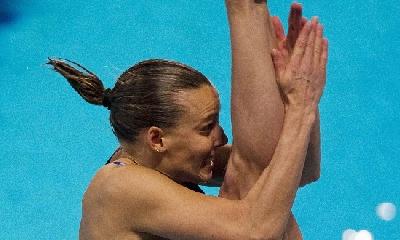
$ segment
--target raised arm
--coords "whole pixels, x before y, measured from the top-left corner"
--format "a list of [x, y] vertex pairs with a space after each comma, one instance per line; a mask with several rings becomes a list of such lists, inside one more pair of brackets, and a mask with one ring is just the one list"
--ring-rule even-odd
[[[272, 17], [272, 23], [275, 31], [275, 35], [278, 41], [278, 46], [281, 50], [286, 49], [289, 55], [291, 55], [293, 51], [295, 43], [298, 37], [300, 31], [305, 24], [306, 20], [302, 15], [302, 7], [299, 3], [294, 3], [291, 7], [288, 22], [288, 32], [286, 37], [285, 35], [282, 24], [278, 17]], [[303, 186], [319, 179], [320, 175], [321, 150], [320, 133], [320, 121], [319, 112], [318, 110], [315, 123], [312, 130], [305, 163], [300, 184], [300, 186]]]
[[[276, 42], [275, 36], [277, 31], [273, 31], [271, 20], [265, 1], [257, 3], [253, 0], [242, 1], [226, 0], [227, 11], [230, 25], [232, 53], [232, 108], [233, 144], [232, 154], [220, 195], [232, 199], [239, 199], [244, 197], [260, 175], [263, 169], [267, 166], [273, 155], [283, 123], [284, 111], [282, 97], [275, 79], [275, 71], [270, 54]], [[294, 45], [301, 27], [302, 17], [300, 5], [292, 5], [290, 16], [290, 29], [287, 43]], [[292, 215], [288, 224], [288, 235], [300, 236], [298, 227]], [[275, 28], [280, 33], [279, 37], [285, 38], [282, 26], [279, 21], [279, 29]]]

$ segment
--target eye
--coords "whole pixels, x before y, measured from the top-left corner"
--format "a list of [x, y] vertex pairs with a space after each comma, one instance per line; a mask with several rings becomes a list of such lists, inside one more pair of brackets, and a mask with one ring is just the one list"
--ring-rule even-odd
[[203, 127], [202, 127], [200, 131], [204, 134], [205, 134], [209, 135], [213, 129], [216, 124], [215, 122], [212, 122], [208, 124]]

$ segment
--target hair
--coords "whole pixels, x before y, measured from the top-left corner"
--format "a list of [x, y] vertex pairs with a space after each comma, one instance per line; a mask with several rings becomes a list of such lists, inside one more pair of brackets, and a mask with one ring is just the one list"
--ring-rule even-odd
[[177, 102], [178, 93], [186, 90], [197, 89], [205, 85], [212, 86], [209, 80], [200, 72], [184, 64], [172, 61], [157, 59], [153, 59], [140, 62], [136, 64], [124, 72], [118, 79], [113, 89], [105, 89], [103, 83], [96, 75], [77, 63], [68, 60], [58, 59], [49, 59], [48, 64], [52, 65], [55, 71], [64, 76], [70, 84], [83, 99], [89, 103], [97, 105], [102, 105], [106, 107], [110, 110], [110, 122], [114, 133], [119, 140], [123, 140], [129, 142], [135, 142], [138, 135], [141, 130], [152, 126], [156, 126], [162, 128], [170, 128], [176, 126], [179, 119], [185, 111], [184, 107]]

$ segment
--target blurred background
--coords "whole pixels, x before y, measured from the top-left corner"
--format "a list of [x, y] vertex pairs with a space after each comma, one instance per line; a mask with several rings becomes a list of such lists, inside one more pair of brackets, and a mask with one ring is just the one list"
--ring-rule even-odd
[[[67, 82], [46, 65], [47, 57], [62, 57], [78, 62], [97, 74], [105, 83], [106, 87], [112, 87], [118, 76], [126, 69], [138, 61], [150, 58], [165, 58], [183, 62], [198, 69], [210, 79], [219, 90], [222, 104], [221, 123], [231, 137], [229, 112], [231, 60], [229, 34], [224, 2], [213, 0], [190, 1], [180, 0], [137, 0], [133, 1], [111, 0], [96, 1], [60, 0], [0, 0], [0, 230], [0, 239], [77, 239], [81, 212], [81, 198], [90, 180], [118, 146], [108, 122], [108, 110], [87, 104], [72, 89]], [[398, 31], [400, 6], [396, 1], [358, 0], [347, 1], [303, 0], [304, 14], [308, 17], [318, 15], [325, 26], [325, 32], [330, 42], [328, 82], [320, 107], [322, 126], [322, 176], [318, 182], [300, 190], [296, 199], [294, 210], [306, 240], [334, 239], [353, 240], [400, 240], [400, 220], [394, 209], [400, 205], [399, 117], [400, 75], [400, 35]], [[269, 4], [272, 13], [281, 17], [285, 23], [291, 1], [270, 0]], [[207, 188], [207, 193], [216, 195], [219, 189]]]

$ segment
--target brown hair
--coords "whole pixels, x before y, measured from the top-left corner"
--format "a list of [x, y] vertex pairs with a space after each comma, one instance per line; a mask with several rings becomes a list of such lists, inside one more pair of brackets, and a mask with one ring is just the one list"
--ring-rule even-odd
[[[134, 142], [140, 130], [148, 127], [155, 126], [162, 128], [167, 128], [174, 127], [184, 110], [183, 106], [177, 103], [177, 94], [185, 90], [199, 88], [204, 85], [212, 86], [208, 79], [198, 71], [184, 64], [172, 61], [157, 59], [153, 59], [140, 62], [136, 64], [123, 73], [118, 79], [113, 89], [105, 89], [101, 80], [94, 74], [79, 64], [68, 60], [56, 59], [49, 59], [48, 64], [52, 65], [56, 71], [63, 75], [83, 99], [92, 104], [106, 106], [110, 111], [110, 121], [114, 132], [118, 139], [130, 142]], [[73, 67], [72, 65], [79, 67], [79, 69]]]

